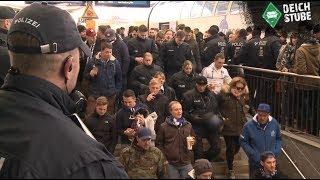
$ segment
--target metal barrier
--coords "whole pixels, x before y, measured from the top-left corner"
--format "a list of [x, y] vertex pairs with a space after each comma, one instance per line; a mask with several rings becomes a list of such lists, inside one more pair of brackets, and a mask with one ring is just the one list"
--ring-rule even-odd
[[229, 72], [234, 75], [244, 76], [249, 85], [251, 103], [256, 107], [262, 102], [270, 104], [272, 111], [272, 116], [276, 118], [281, 125], [282, 129], [288, 128], [292, 128], [312, 135], [319, 136], [320, 124], [320, 77], [305, 75], [300, 75], [293, 73], [288, 73], [265, 69], [236, 65], [225, 65]]

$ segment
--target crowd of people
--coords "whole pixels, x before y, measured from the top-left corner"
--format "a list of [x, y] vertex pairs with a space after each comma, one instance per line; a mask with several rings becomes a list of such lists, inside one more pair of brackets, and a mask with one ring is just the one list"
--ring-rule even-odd
[[[61, 10], [42, 3], [34, 3], [15, 15], [8, 7], [2, 7], [0, 21], [0, 26], [6, 37], [1, 54], [1, 61], [8, 60], [10, 55], [11, 65], [5, 71], [6, 77], [0, 91], [0, 115], [1, 119], [0, 130], [5, 136], [0, 138], [0, 156], [6, 159], [0, 173], [1, 177], [64, 177], [165, 178], [174, 179], [197, 178], [213, 178], [211, 162], [220, 162], [225, 160], [220, 156], [221, 146], [220, 137], [223, 137], [226, 145], [227, 178], [235, 179], [234, 158], [242, 146], [249, 159], [250, 178], [279, 178], [276, 161], [281, 151], [281, 136], [278, 121], [272, 116], [270, 105], [262, 102], [256, 107], [251, 106], [248, 85], [244, 77], [235, 72], [229, 72], [223, 67], [223, 63], [238, 64], [276, 70], [300, 73], [319, 73], [308, 68], [320, 68], [319, 56], [320, 46], [318, 40], [320, 33], [319, 25], [305, 28], [313, 33], [301, 43], [295, 31], [290, 36], [290, 42], [286, 44], [287, 34], [269, 27], [265, 28], [265, 37], [260, 38], [262, 28], [258, 27], [243, 29], [223, 34], [216, 25], [212, 25], [203, 35], [197, 28], [193, 30], [188, 26], [181, 24], [174, 30], [159, 31], [156, 27], [148, 29], [145, 25], [129, 26], [128, 35], [124, 34], [125, 28], [114, 30], [108, 25], [100, 25], [97, 30], [80, 25], [76, 26], [71, 17]], [[80, 90], [78, 99], [71, 99], [68, 94], [74, 95], [75, 89]], [[203, 145], [203, 137], [208, 140], [210, 148], [205, 151]], [[20, 150], [14, 141], [9, 143], [6, 139], [12, 139], [13, 135], [21, 145]], [[110, 154], [115, 154], [116, 148], [120, 149], [119, 162]], [[39, 136], [38, 131], [48, 134], [45, 141]], [[43, 144], [47, 147], [40, 153], [32, 148], [40, 148]], [[30, 18], [34, 23], [28, 24], [24, 17]], [[87, 103], [79, 103], [81, 99], [87, 99]], [[61, 140], [57, 149], [55, 142]], [[313, 48], [312, 54], [307, 48]], [[22, 118], [26, 123], [19, 122]], [[37, 23], [42, 24], [36, 28]], [[12, 112], [12, 107], [17, 113]]]

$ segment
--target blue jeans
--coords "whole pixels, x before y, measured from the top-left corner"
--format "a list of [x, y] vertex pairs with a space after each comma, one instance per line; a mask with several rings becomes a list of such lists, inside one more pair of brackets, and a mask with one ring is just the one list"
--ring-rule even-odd
[[186, 179], [188, 176], [188, 172], [192, 170], [193, 168], [191, 164], [186, 165], [182, 166], [176, 166], [169, 164], [168, 165], [168, 178], [171, 179]]

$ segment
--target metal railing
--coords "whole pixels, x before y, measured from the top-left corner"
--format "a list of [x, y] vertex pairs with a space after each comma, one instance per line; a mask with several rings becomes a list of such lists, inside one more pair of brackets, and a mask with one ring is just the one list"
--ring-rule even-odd
[[249, 86], [251, 103], [256, 107], [262, 102], [270, 104], [272, 111], [272, 116], [276, 118], [281, 125], [282, 129], [288, 128], [292, 128], [312, 135], [319, 136], [320, 124], [320, 77], [307, 75], [300, 75], [293, 73], [281, 72], [272, 70], [236, 65], [225, 65], [229, 72], [235, 76], [237, 75], [244, 76]]

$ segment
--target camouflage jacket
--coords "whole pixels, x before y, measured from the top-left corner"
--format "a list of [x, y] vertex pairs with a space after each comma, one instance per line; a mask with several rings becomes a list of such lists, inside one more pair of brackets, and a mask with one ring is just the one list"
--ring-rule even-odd
[[119, 161], [124, 165], [126, 171], [130, 179], [152, 179], [163, 178], [166, 173], [166, 163], [165, 165], [166, 160], [164, 156], [161, 151], [157, 148], [155, 147], [151, 147], [147, 150], [143, 150], [133, 143], [132, 146], [126, 148], [122, 150]]

